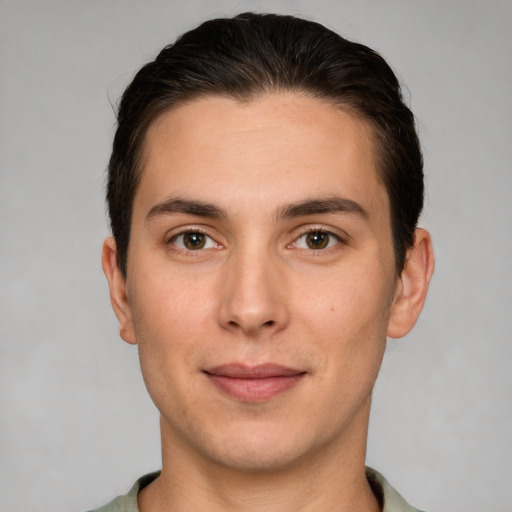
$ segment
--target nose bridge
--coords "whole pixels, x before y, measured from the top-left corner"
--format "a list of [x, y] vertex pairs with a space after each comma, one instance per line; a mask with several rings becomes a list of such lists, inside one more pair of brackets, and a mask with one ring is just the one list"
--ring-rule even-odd
[[287, 319], [286, 305], [283, 300], [279, 290], [283, 279], [279, 257], [262, 244], [248, 242], [242, 243], [231, 253], [225, 270], [219, 320], [225, 328], [234, 329], [249, 335], [278, 330], [283, 327]]

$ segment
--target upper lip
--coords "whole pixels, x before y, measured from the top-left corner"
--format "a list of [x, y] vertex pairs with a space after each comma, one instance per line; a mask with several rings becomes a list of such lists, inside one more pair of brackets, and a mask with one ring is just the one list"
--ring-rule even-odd
[[206, 369], [205, 373], [212, 375], [232, 378], [247, 379], [260, 379], [276, 377], [299, 375], [307, 372], [302, 370], [291, 368], [276, 364], [270, 363], [252, 366], [236, 363], [229, 363]]

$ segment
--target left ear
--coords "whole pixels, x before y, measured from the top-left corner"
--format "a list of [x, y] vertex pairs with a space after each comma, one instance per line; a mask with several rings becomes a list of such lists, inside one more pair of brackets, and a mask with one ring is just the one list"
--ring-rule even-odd
[[434, 270], [434, 254], [430, 234], [425, 229], [416, 229], [413, 246], [407, 253], [405, 266], [398, 280], [390, 316], [387, 335], [392, 338], [399, 338], [405, 336], [414, 326], [421, 312], [426, 299], [430, 281]]
[[117, 252], [117, 245], [113, 237], [108, 237], [103, 244], [102, 259], [102, 266], [109, 285], [110, 296], [113, 309], [118, 319], [120, 326], [120, 337], [129, 344], [137, 344], [135, 333], [130, 304], [127, 292], [126, 280], [118, 265]]

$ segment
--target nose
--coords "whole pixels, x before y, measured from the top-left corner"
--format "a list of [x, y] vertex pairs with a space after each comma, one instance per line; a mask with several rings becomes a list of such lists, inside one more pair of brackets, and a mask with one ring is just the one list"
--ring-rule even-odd
[[285, 276], [278, 257], [261, 251], [251, 251], [247, 250], [236, 254], [232, 254], [227, 263], [221, 286], [222, 290], [219, 312], [219, 321], [222, 327], [236, 333], [243, 334], [249, 337], [255, 337], [273, 334], [283, 329], [289, 321], [289, 314], [286, 302], [285, 285]]

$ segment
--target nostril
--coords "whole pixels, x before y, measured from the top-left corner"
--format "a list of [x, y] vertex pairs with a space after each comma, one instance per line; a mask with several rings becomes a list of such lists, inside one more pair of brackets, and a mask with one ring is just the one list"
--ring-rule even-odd
[[229, 327], [236, 330], [240, 329], [243, 331], [251, 332], [255, 332], [259, 329], [263, 329], [265, 330], [274, 326], [276, 323], [273, 319], [262, 323], [256, 322], [254, 325], [249, 322], [238, 322], [235, 320], [230, 320], [228, 323]]

